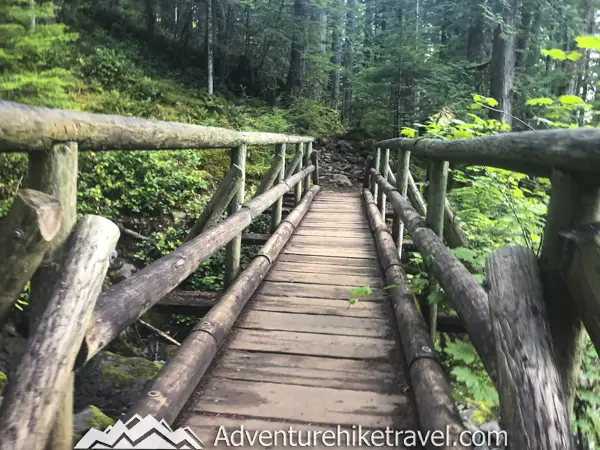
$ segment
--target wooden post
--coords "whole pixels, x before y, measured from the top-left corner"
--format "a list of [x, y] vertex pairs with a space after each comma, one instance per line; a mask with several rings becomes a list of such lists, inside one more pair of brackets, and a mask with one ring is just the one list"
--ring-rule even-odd
[[312, 182], [314, 186], [316, 186], [320, 185], [319, 167], [318, 160], [318, 154], [316, 151], [312, 152], [310, 156], [311, 161], [312, 165], [316, 168], [312, 174]]
[[[385, 179], [387, 179], [389, 171], [389, 160], [390, 150], [386, 148], [383, 155], [383, 160], [381, 164], [381, 172]], [[386, 197], [384, 191], [380, 190], [378, 199], [376, 196], [378, 206], [384, 220], [385, 222], [386, 208]]]
[[243, 171], [241, 167], [234, 163], [223, 179], [219, 187], [209, 202], [204, 209], [183, 242], [189, 241], [205, 230], [213, 226], [223, 213], [241, 187], [243, 182]]
[[[304, 144], [300, 143], [296, 145], [296, 151], [298, 155], [302, 158], [299, 163], [295, 172], [297, 172], [308, 166], [308, 163], [303, 166], [303, 162], [307, 159], [304, 153], [303, 145]], [[303, 182], [299, 182], [294, 188], [294, 205], [298, 205], [302, 197], [302, 193], [303, 183], [310, 180], [306, 177]]]
[[372, 167], [373, 169], [374, 159], [373, 155], [370, 155], [366, 158], [365, 163], [365, 171], [363, 181], [363, 189], [371, 189], [372, 183], [370, 171]]
[[[271, 219], [271, 232], [274, 232], [277, 228], [281, 220], [282, 215], [283, 199], [279, 198], [272, 208]], [[282, 168], [276, 180], [277, 183], [282, 183], [284, 178], [285, 168], [285, 161], [286, 143], [281, 143], [276, 145], [276, 154], [282, 158], [284, 162], [283, 163]]]
[[[380, 168], [380, 152], [381, 154], [380, 148], [377, 148], [375, 154], [372, 167], [377, 172], [379, 172]], [[378, 191], [378, 186], [373, 177], [371, 180], [371, 191], [374, 198], [377, 199]]]
[[[467, 246], [468, 242], [460, 224], [453, 212], [449, 202], [446, 198], [445, 203], [445, 211], [443, 232], [446, 242], [450, 248], [455, 248]], [[408, 178], [408, 191], [407, 189], [408, 198], [417, 212], [423, 217], [427, 217], [427, 205], [420, 192], [412, 176], [409, 171]], [[392, 185], [396, 185], [396, 177], [390, 172], [388, 179]]]
[[264, 176], [259, 187], [256, 192], [255, 196], [261, 195], [272, 187], [277, 177], [281, 171], [283, 167], [284, 161], [279, 155], [276, 155], [274, 161], [269, 169]]
[[[398, 150], [397, 159], [396, 184], [396, 188], [404, 198], [407, 198], [408, 184], [410, 172], [410, 158], [411, 154], [410, 151], [402, 150]], [[397, 211], [394, 210], [394, 216], [392, 230], [392, 235], [397, 247], [399, 256], [401, 257], [403, 236], [404, 232], [404, 225]], [[393, 173], [392, 172], [388, 166], [389, 173]]]
[[85, 216], [78, 224], [69, 243], [70, 248], [56, 283], [52, 290], [47, 308], [39, 320], [38, 325], [17, 370], [18, 376], [13, 379], [7, 388], [5, 398], [0, 409], [0, 448], [42, 450], [47, 442], [62, 401], [64, 408], [65, 392], [72, 377], [74, 363], [109, 265], [109, 254], [115, 247], [120, 234], [117, 226], [110, 221], [98, 216]]
[[[312, 142], [306, 142], [306, 145], [304, 155], [304, 167], [308, 167], [309, 163], [312, 153]], [[304, 187], [303, 185], [304, 193], [305, 193], [309, 191], [310, 187], [310, 181], [307, 177], [304, 181]], [[314, 173], [313, 171], [313, 179], [315, 175], [318, 179], [318, 172], [316, 169]], [[315, 168], [317, 168], [317, 165], [315, 165]], [[313, 182], [313, 184], [315, 184], [316, 185], [317, 184]]]
[[58, 200], [62, 209], [62, 217], [60, 229], [52, 241], [41, 264], [31, 279], [30, 303], [31, 312], [30, 319], [30, 329], [32, 334], [36, 326], [37, 321], [44, 311], [52, 290], [60, 272], [60, 267], [65, 252], [64, 245], [76, 221], [78, 150], [77, 143], [56, 143], [49, 152], [33, 152], [29, 154], [29, 163], [28, 184], [30, 188], [47, 194]]
[[295, 228], [308, 209], [314, 196], [321, 189], [315, 185], [307, 194], [301, 202], [273, 234], [257, 256], [220, 298], [218, 303], [196, 325], [173, 357], [152, 382], [147, 395], [141, 398], [127, 413], [128, 418], [136, 414], [144, 417], [149, 414], [160, 420], [165, 419], [169, 424], [174, 421], [200, 381], [213, 359], [219, 346], [225, 338], [249, 299], [263, 280], [278, 255], [293, 233]]
[[302, 154], [297, 153], [286, 168], [284, 174], [284, 179], [288, 178], [295, 173], [297, 173], [298, 169], [302, 162]]
[[49, 195], [36, 191], [26, 189], [20, 190], [8, 214], [1, 223], [0, 230], [0, 239], [3, 243], [3, 252], [5, 256], [0, 263], [0, 330], [10, 313], [12, 306], [37, 268], [50, 244], [60, 229], [62, 216], [62, 210], [58, 201]]
[[487, 261], [487, 272], [490, 285], [489, 298], [498, 364], [498, 392], [500, 399], [501, 419], [510, 439], [510, 448], [522, 450], [572, 450], [574, 446], [570, 428], [569, 411], [561, 378], [555, 362], [551, 335], [544, 302], [537, 257], [529, 249], [517, 246], [509, 246], [494, 251]]
[[[597, 185], [584, 183], [576, 176], [557, 171], [552, 176], [551, 198], [549, 205], [540, 260], [545, 297], [556, 358], [571, 412], [573, 408], [583, 348], [583, 329], [580, 316], [590, 320], [593, 316], [585, 317], [589, 312], [582, 306], [585, 301], [580, 295], [586, 283], [584, 272], [580, 272], [575, 278], [568, 279], [569, 265], [573, 263], [573, 247], [569, 240], [561, 236], [582, 224], [600, 221], [600, 193]], [[570, 291], [570, 286], [576, 287]]]
[[[443, 232], [446, 194], [448, 174], [448, 162], [435, 160], [430, 162], [430, 180], [427, 216], [426, 221], [428, 225], [438, 236], [443, 237]], [[435, 342], [437, 324], [437, 313], [438, 307], [437, 303], [429, 303], [429, 325], [432, 338]], [[439, 286], [434, 276], [430, 273], [429, 290], [429, 294], [439, 291]]]
[[[229, 215], [235, 214], [244, 202], [245, 194], [245, 184], [246, 162], [247, 146], [244, 144], [231, 149], [231, 165], [237, 165], [242, 171], [241, 182], [236, 195], [232, 198], [228, 209]], [[226, 251], [226, 262], [225, 285], [229, 286], [236, 277], [240, 269], [241, 245], [242, 233], [240, 232], [232, 241], [227, 244]]]

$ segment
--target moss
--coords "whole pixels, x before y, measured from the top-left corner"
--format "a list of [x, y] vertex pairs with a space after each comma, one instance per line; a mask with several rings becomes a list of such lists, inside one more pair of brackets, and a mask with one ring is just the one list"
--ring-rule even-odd
[[90, 414], [89, 418], [85, 421], [85, 425], [90, 428], [94, 428], [96, 429], [103, 430], [110, 426], [114, 425], [114, 420], [107, 416], [98, 408], [92, 405], [90, 407]]
[[8, 384], [8, 379], [6, 375], [2, 372], [0, 372], [0, 396], [1, 396], [3, 391], [6, 387]]
[[116, 384], [122, 386], [132, 386], [141, 381], [147, 381], [153, 379], [162, 367], [161, 364], [155, 363], [142, 358], [128, 358], [109, 362], [102, 368], [102, 380], [104, 384], [109, 386]]

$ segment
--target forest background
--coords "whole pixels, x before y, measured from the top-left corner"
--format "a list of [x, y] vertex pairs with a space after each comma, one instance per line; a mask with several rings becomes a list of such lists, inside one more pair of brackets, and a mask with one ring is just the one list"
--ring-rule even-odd
[[[250, 131], [267, 131], [328, 137], [350, 132], [360, 140], [419, 135], [443, 139], [466, 138], [515, 130], [596, 126], [599, 109], [597, 98], [599, 0], [53, 0], [0, 0], [0, 98], [26, 104], [217, 126]], [[128, 249], [128, 256], [140, 267], [177, 247], [229, 167], [226, 152], [202, 151], [160, 152], [81, 153], [80, 162], [78, 212], [99, 214], [129, 226], [152, 238]], [[482, 278], [485, 258], [494, 247], [514, 243], [539, 249], [548, 200], [549, 180], [486, 167], [453, 167], [449, 198], [469, 239], [469, 247], [454, 250], [476, 276]], [[452, 380], [458, 402], [471, 406], [473, 420], [480, 423], [497, 416], [498, 397], [468, 339], [440, 334], [437, 344]], [[586, 336], [580, 384], [573, 424], [581, 449], [600, 446], [600, 360]], [[27, 156], [0, 154], [0, 217], [6, 213], [27, 172]], [[222, 288], [223, 256], [220, 252], [185, 282], [189, 289], [218, 290]], [[250, 153], [248, 164], [249, 196], [267, 167], [271, 150], [258, 148]], [[425, 295], [428, 282], [423, 260], [413, 253], [410, 274], [416, 296]], [[16, 314], [27, 314], [27, 297], [24, 293]], [[423, 186], [424, 172], [417, 162], [413, 169]], [[443, 294], [428, 300], [444, 304]]]

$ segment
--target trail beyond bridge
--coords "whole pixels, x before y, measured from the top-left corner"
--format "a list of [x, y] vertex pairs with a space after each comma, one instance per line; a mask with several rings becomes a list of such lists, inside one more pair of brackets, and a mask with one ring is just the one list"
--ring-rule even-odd
[[[388, 448], [473, 449], [453, 399], [448, 378], [435, 351], [436, 334], [450, 326], [467, 333], [498, 390], [502, 420], [511, 448], [529, 450], [575, 449], [570, 429], [582, 319], [596, 348], [600, 348], [600, 282], [598, 241], [593, 224], [600, 221], [600, 131], [593, 129], [518, 133], [456, 141], [394, 139], [377, 143], [372, 156], [366, 158], [363, 185], [351, 193], [325, 192], [320, 186], [318, 153], [312, 151], [312, 137], [234, 131], [210, 127], [38, 108], [0, 101], [0, 151], [29, 153], [28, 186], [20, 191], [0, 229], [5, 256], [0, 263], [0, 326], [4, 325], [14, 302], [30, 279], [35, 328], [0, 408], [0, 449], [73, 449], [73, 374], [152, 307], [162, 301], [219, 249], [226, 246], [226, 289], [123, 418], [152, 416], [176, 428], [188, 427], [210, 448], [228, 448], [220, 429], [283, 432], [291, 428], [320, 436], [309, 445], [316, 448], [353, 448], [366, 445], [352, 432], [359, 426], [371, 435], [370, 443]], [[231, 167], [180, 247], [104, 292], [101, 287], [120, 234], [119, 227], [107, 219], [89, 214], [76, 220], [78, 151], [202, 149], [230, 149]], [[449, 249], [469, 245], [446, 198], [448, 161], [483, 164], [552, 178], [552, 192], [541, 255], [519, 246], [502, 247], [489, 256], [485, 289]], [[436, 302], [416, 302], [401, 255], [408, 244], [417, 248], [430, 271], [430, 294], [442, 289], [458, 317], [439, 314]], [[272, 162], [255, 193], [245, 188], [247, 146], [275, 146]], [[429, 163], [428, 195], [424, 200], [409, 170], [411, 155]], [[271, 233], [259, 239], [244, 233], [252, 221], [268, 214]], [[246, 269], [240, 268], [241, 245], [247, 240], [264, 244]], [[242, 448], [283, 448], [281, 434], [279, 444], [246, 441]], [[134, 438], [129, 444], [142, 446], [146, 435]], [[418, 431], [426, 441], [409, 437]]]

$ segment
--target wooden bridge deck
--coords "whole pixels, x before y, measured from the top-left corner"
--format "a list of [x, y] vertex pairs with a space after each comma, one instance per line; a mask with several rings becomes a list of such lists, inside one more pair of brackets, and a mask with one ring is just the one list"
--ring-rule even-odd
[[[291, 425], [297, 430], [359, 425], [365, 428], [417, 429], [419, 425], [392, 308], [386, 291], [373, 238], [359, 194], [320, 193], [314, 201], [309, 211], [264, 281], [251, 299], [175, 426], [191, 426], [210, 449], [219, 426], [260, 430], [286, 430]], [[348, 302], [353, 287], [370, 286], [373, 294], [350, 307]]]

